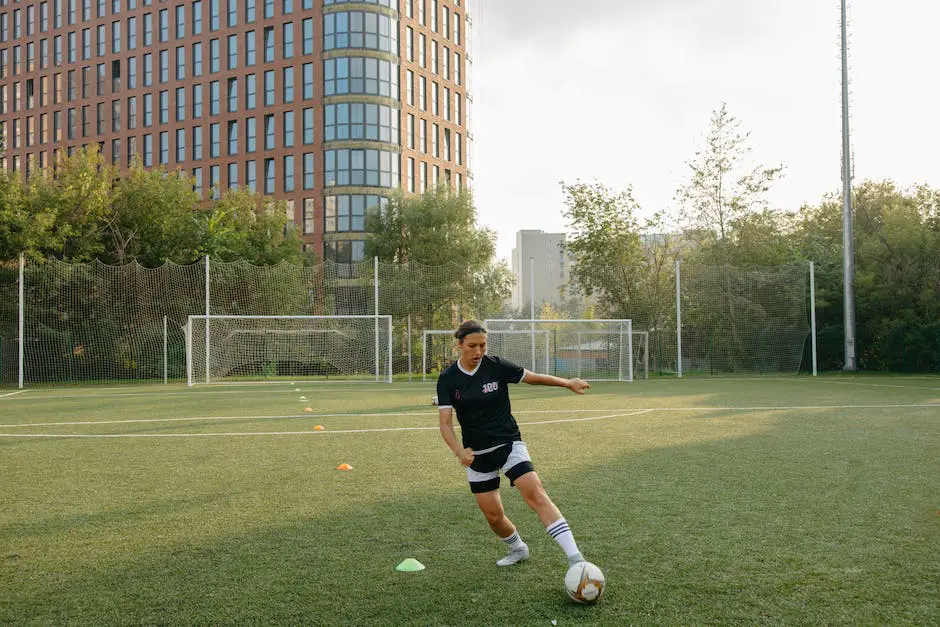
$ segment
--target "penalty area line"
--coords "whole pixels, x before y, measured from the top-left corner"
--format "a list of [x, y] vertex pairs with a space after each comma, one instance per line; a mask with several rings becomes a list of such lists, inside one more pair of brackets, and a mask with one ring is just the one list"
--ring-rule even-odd
[[18, 390], [20, 391], [16, 391], [4, 394], [0, 394], [0, 398], [4, 398], [11, 397], [15, 395], [23, 394], [29, 391], [30, 390]]

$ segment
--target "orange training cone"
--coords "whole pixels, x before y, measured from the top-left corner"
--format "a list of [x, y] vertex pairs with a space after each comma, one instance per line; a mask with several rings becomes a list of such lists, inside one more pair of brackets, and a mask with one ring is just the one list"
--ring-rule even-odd
[[337, 470], [345, 471], [349, 471], [353, 469], [353, 467], [347, 463], [343, 463], [336, 467]]
[[309, 413], [313, 412], [313, 409], [310, 407], [306, 407], [304, 410], [305, 413]]
[[313, 430], [320, 431], [324, 430], [324, 427], [321, 425], [315, 425]]

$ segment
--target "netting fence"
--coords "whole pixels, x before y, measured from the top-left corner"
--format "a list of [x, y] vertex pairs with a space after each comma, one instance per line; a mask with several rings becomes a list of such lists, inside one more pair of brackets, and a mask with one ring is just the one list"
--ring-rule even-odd
[[[190, 265], [167, 264], [153, 269], [134, 263], [116, 267], [101, 263], [69, 264], [54, 260], [0, 262], [0, 381], [3, 385], [130, 381], [184, 381], [186, 377], [186, 323], [192, 315], [245, 316], [391, 316], [391, 369], [394, 376], [421, 380], [424, 369], [421, 363], [425, 329], [452, 329], [463, 319], [507, 318], [501, 304], [485, 297], [459, 264], [432, 267], [419, 264], [387, 264], [372, 260], [356, 264], [323, 263], [309, 267], [285, 263], [262, 267], [245, 262], [224, 263], [206, 260]], [[649, 374], [656, 375], [739, 372], [797, 373], [810, 332], [808, 270], [804, 265], [756, 269], [681, 266], [680, 298], [656, 316], [655, 326], [633, 320], [632, 332], [645, 334]], [[564, 348], [582, 347], [599, 338], [580, 337], [558, 345]], [[628, 352], [616, 362], [628, 363]]]

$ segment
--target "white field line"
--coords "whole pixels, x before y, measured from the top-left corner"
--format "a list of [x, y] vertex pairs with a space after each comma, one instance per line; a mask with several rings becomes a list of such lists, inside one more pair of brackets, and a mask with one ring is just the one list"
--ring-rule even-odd
[[[232, 396], [234, 391], [244, 395], [269, 395], [273, 393], [296, 393], [293, 386], [290, 389], [281, 390], [261, 389], [247, 389], [243, 390], [231, 389], [215, 389], [195, 388], [191, 390], [147, 392], [122, 392], [103, 394], [96, 393], [78, 394], [40, 394], [27, 397], [22, 397], [16, 400], [76, 399], [93, 398], [138, 397], [197, 396], [220, 394]], [[390, 392], [411, 391], [422, 393], [435, 390], [430, 384], [424, 388], [412, 387], [385, 387], [377, 385], [369, 392]], [[317, 383], [310, 387], [299, 387], [300, 393], [311, 393], [326, 392], [349, 393], [350, 388], [325, 388], [317, 387]], [[110, 388], [96, 388], [100, 390]]]
[[[236, 432], [202, 433], [142, 434], [24, 434], [0, 433], [0, 437], [76, 438], [163, 438], [186, 437], [221, 437], [332, 434], [357, 434], [366, 433], [437, 430], [439, 426], [420, 426], [416, 427], [399, 427], [310, 431]], [[940, 408], [939, 404], [878, 405], [793, 406], [786, 407], [774, 406], [739, 407], [663, 407], [635, 408], [627, 410], [615, 410], [617, 413], [579, 418], [524, 422], [518, 423], [525, 426], [589, 421], [632, 416], [653, 412], [726, 411], [785, 411], [807, 409], [887, 409], [910, 408]], [[78, 424], [113, 424], [117, 422], [153, 422], [205, 420], [214, 418], [177, 418], [169, 419], [87, 422], [83, 423], [50, 423], [26, 425], [0, 425], [5, 428], [23, 426], [48, 426]], [[331, 416], [326, 413], [316, 417], [306, 414], [293, 416], [258, 416], [218, 417], [214, 419], [240, 419], [305, 418]], [[592, 411], [596, 412], [602, 410], [536, 410], [528, 412], [516, 412], [520, 415], [528, 413], [571, 413]], [[390, 413], [386, 414], [370, 414], [374, 416], [403, 416], [428, 415], [424, 413]], [[332, 416], [358, 416], [364, 414], [333, 414]]]
[[25, 393], [26, 392], [30, 390], [20, 390], [13, 392], [4, 394], [0, 394], [0, 398], [6, 398]]
[[[29, 437], [71, 439], [126, 438], [170, 438], [193, 437], [230, 437], [263, 436], [319, 435], [340, 434], [353, 434], [389, 432], [426, 431], [438, 430], [439, 426], [421, 426], [419, 427], [401, 427], [313, 431], [253, 432], [242, 432], [159, 434], [10, 434], [0, 433], [0, 437], [16, 437], [25, 438]], [[527, 422], [518, 423], [526, 426], [570, 422], [575, 422], [606, 419], [638, 415], [650, 410], [637, 411], [582, 418], [563, 419], [548, 421]]]
[[890, 388], [909, 389], [928, 390], [940, 392], [940, 387], [931, 387], [907, 385], [883, 384], [843, 381], [819, 380], [814, 383], [820, 384], [827, 383], [837, 385], [851, 385], [867, 387], [879, 387]]
[[[139, 419], [75, 421], [32, 423], [20, 423], [0, 424], [0, 428], [103, 425], [112, 424], [130, 424], [176, 422], [196, 422], [238, 420], [269, 420], [337, 418], [432, 416], [437, 414], [430, 412], [377, 412], [373, 413], [308, 413], [296, 414], [262, 415], [209, 416]], [[777, 411], [839, 409], [892, 409], [940, 407], [940, 403], [922, 403], [920, 404], [844, 405], [790, 406], [752, 406], [734, 407], [726, 406], [704, 407], [667, 407], [621, 408], [612, 411], [645, 413], [657, 411], [670, 412], [717, 411]], [[597, 409], [559, 409], [557, 410], [515, 410], [514, 415], [545, 414], [597, 413], [609, 410]], [[583, 420], [598, 419], [590, 417]], [[533, 422], [525, 424], [544, 424]], [[546, 421], [545, 424], [556, 421]]]

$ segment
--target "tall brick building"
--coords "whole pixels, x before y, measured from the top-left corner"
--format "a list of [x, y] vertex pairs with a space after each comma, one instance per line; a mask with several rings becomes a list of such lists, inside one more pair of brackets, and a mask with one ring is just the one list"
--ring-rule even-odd
[[300, 227], [306, 247], [339, 262], [360, 260], [366, 211], [381, 206], [390, 190], [400, 187], [412, 193], [446, 181], [455, 188], [468, 187], [470, 172], [470, 0], [23, 0], [0, 0], [0, 133], [5, 143], [1, 166], [28, 175], [55, 162], [55, 151], [70, 152], [96, 142], [106, 159], [124, 168], [138, 155], [146, 166], [185, 170], [194, 177], [196, 189], [206, 199], [221, 189], [247, 187], [264, 195], [287, 200], [291, 217]]

